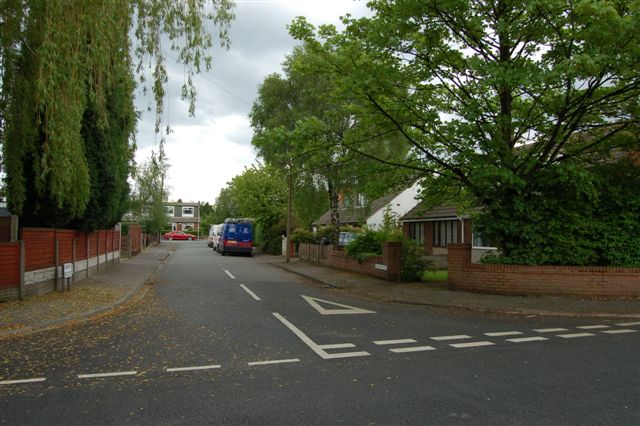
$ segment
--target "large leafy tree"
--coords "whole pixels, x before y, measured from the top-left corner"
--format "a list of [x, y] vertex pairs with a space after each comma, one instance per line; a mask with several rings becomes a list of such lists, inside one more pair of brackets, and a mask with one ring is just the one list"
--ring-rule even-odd
[[[420, 171], [433, 202], [447, 198], [461, 205], [482, 205], [483, 211], [478, 219], [479, 228], [513, 261], [544, 263], [599, 263], [594, 243], [599, 236], [588, 228], [589, 212], [597, 211], [603, 200], [599, 175], [591, 163], [614, 162], [626, 152], [639, 149], [640, 41], [640, 3], [633, 1], [552, 0], [548, 1], [374, 0], [369, 3], [375, 14], [371, 18], [345, 19], [346, 29], [342, 34], [327, 26], [317, 31], [302, 18], [293, 23], [291, 32], [328, 61], [325, 69], [342, 92], [358, 98], [358, 115], [395, 128], [412, 147], [412, 159], [401, 165]], [[623, 203], [622, 211], [638, 211]], [[626, 247], [637, 252], [639, 245], [632, 243]], [[624, 183], [617, 183], [618, 189], [625, 193]], [[638, 167], [632, 161], [626, 167]]]
[[[203, 67], [210, 68], [211, 58], [207, 51], [214, 41], [206, 26], [209, 21], [218, 26], [221, 44], [228, 45], [227, 27], [232, 18], [233, 1], [228, 0], [176, 2], [169, 0], [47, 0], [6, 0], [0, 4], [0, 73], [2, 80], [0, 103], [0, 118], [3, 171], [6, 175], [6, 189], [11, 210], [22, 216], [24, 225], [62, 226], [74, 223], [89, 229], [111, 223], [121, 210], [123, 194], [127, 193], [126, 172], [132, 159], [135, 116], [133, 108], [134, 78], [137, 73], [145, 89], [150, 87], [156, 101], [156, 132], [160, 131], [163, 108], [164, 87], [168, 76], [164, 63], [163, 40], [168, 42], [186, 68], [182, 97], [189, 102], [192, 114], [196, 97], [191, 77]], [[103, 210], [109, 211], [102, 222], [96, 213]]]
[[[253, 144], [262, 158], [270, 165], [289, 168], [295, 177], [297, 205], [314, 205], [314, 209], [306, 209], [305, 216], [314, 215], [316, 219], [325, 209], [328, 203], [332, 213], [333, 236], [336, 240], [339, 230], [339, 196], [354, 196], [366, 189], [367, 175], [374, 164], [358, 152], [350, 148], [345, 142], [362, 122], [355, 118], [344, 102], [334, 95], [332, 76], [325, 73], [321, 64], [323, 58], [310, 50], [298, 47], [288, 56], [283, 66], [284, 76], [274, 74], [267, 77], [259, 88], [259, 96], [252, 108], [251, 121], [254, 128]], [[395, 147], [396, 158], [401, 157], [404, 152], [400, 145]], [[379, 150], [388, 145], [383, 140], [375, 146]], [[327, 196], [319, 199], [316, 194], [323, 189]], [[390, 180], [379, 180], [388, 189], [390, 185]], [[375, 163], [376, 168], [380, 169], [379, 163]]]
[[169, 189], [166, 182], [167, 174], [170, 165], [167, 163], [167, 158], [161, 145], [158, 152], [152, 152], [150, 158], [138, 167], [135, 172], [135, 186], [130, 201], [129, 207], [135, 219], [142, 222], [145, 227], [145, 232], [150, 233], [158, 233], [167, 228], [168, 222], [164, 204], [168, 199]]

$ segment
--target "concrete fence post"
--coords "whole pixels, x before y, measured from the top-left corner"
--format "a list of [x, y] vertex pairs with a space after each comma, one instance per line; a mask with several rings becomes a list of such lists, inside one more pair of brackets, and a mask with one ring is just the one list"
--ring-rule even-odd
[[85, 279], [89, 277], [90, 259], [90, 243], [89, 234], [85, 232], [86, 248], [86, 275]]
[[19, 252], [20, 259], [19, 263], [20, 267], [19, 294], [19, 300], [24, 300], [25, 286], [25, 245], [23, 240], [19, 240], [19, 248], [20, 254]]

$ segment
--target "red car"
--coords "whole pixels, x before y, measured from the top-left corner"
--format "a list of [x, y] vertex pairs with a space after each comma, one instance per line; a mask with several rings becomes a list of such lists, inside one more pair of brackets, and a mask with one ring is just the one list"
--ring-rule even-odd
[[163, 239], [170, 240], [193, 240], [196, 238], [192, 234], [188, 234], [182, 231], [171, 231], [163, 235]]

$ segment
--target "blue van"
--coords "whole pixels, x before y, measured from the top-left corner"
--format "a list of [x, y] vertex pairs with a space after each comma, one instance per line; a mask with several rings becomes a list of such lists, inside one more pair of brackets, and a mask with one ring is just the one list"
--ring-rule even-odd
[[222, 225], [220, 229], [220, 235], [214, 248], [218, 252], [223, 255], [227, 253], [243, 253], [251, 256], [253, 248], [253, 226], [250, 220], [245, 218], [227, 218]]

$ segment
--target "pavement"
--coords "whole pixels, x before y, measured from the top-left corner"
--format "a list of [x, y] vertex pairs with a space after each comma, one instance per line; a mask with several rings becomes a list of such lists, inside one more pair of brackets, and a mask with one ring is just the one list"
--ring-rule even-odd
[[[280, 256], [257, 255], [256, 261], [263, 262], [323, 285], [342, 291], [350, 296], [389, 303], [417, 305], [466, 310], [495, 314], [626, 318], [640, 319], [640, 300], [600, 300], [550, 296], [509, 296], [474, 293], [450, 290], [445, 283], [393, 283], [372, 277], [312, 264], [293, 259], [288, 263]], [[122, 260], [118, 263], [89, 277], [75, 282], [70, 291], [29, 297], [24, 300], [0, 303], [0, 339], [27, 334], [76, 322], [91, 321], [102, 315], [116, 312], [133, 299], [144, 296], [150, 285], [155, 282], [157, 273], [169, 260], [173, 246], [163, 244], [149, 247], [136, 257]]]

